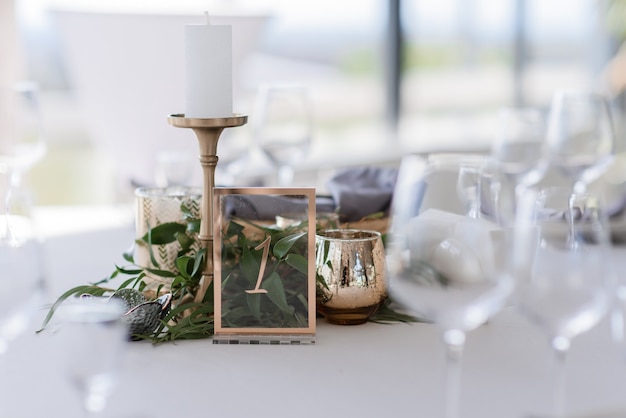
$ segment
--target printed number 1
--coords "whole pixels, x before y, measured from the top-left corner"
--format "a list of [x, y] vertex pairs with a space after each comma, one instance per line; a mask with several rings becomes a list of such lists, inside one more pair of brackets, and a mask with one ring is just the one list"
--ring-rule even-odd
[[260, 244], [253, 249], [258, 250], [263, 248], [262, 258], [259, 272], [255, 288], [250, 290], [245, 290], [246, 293], [252, 294], [263, 293], [267, 293], [267, 289], [261, 289], [260, 286], [263, 278], [269, 252], [271, 237], [268, 237]]

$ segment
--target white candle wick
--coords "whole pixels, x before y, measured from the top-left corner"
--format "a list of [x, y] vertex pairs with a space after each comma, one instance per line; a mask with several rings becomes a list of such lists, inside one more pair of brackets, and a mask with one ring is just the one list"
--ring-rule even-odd
[[209, 25], [210, 25], [210, 23], [209, 12], [207, 11], [204, 12], [206, 19], [206, 24]]

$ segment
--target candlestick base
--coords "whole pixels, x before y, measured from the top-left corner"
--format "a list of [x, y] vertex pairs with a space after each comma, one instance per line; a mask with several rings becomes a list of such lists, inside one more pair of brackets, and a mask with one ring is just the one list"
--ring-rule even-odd
[[203, 173], [203, 191], [201, 209], [201, 222], [199, 240], [202, 247], [206, 248], [206, 259], [199, 290], [196, 295], [196, 302], [202, 301], [209, 286], [213, 279], [213, 191], [215, 184], [215, 169], [219, 159], [217, 155], [217, 144], [221, 133], [225, 128], [242, 126], [247, 123], [248, 116], [236, 114], [231, 117], [215, 118], [186, 118], [184, 114], [173, 114], [168, 116], [168, 123], [172, 126], [180, 128], [188, 128], [193, 130], [197, 138], [199, 146], [199, 158]]

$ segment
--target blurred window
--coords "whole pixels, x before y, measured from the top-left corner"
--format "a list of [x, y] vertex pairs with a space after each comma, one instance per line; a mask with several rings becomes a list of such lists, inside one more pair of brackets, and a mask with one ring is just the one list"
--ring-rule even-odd
[[[605, 64], [615, 48], [604, 22], [609, 4], [620, 0], [400, 0], [401, 26], [403, 33], [403, 74], [400, 86], [400, 119], [398, 133], [401, 143], [411, 149], [426, 150], [484, 148], [488, 142], [493, 113], [498, 107], [519, 104], [547, 106], [555, 88], [597, 88]], [[246, 62], [239, 75], [245, 88], [244, 108], [253, 116], [254, 96], [259, 85], [266, 82], [300, 82], [310, 87], [314, 104], [316, 126], [314, 156], [325, 156], [331, 146], [335, 154], [366, 162], [400, 150], [386, 146], [393, 139], [385, 129], [388, 86], [395, 85], [387, 80], [385, 67], [390, 0], [319, 0], [312, 2], [285, 0], [223, 0], [208, 3], [244, 14], [267, 13], [272, 16], [256, 51]], [[36, 77], [55, 89], [69, 86], [54, 37], [47, 35], [39, 15], [26, 20], [32, 70]], [[196, 0], [180, 0], [170, 7], [203, 12], [208, 2]], [[153, 8], [155, 1], [122, 0], [108, 3], [139, 10]], [[67, 3], [80, 7], [94, 3], [89, 0], [21, 0], [24, 4]], [[24, 10], [35, 11], [33, 6]]]

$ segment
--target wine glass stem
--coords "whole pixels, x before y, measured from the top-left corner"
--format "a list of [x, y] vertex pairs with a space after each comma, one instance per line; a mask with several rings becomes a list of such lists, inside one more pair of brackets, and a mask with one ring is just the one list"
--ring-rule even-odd
[[568, 212], [566, 217], [568, 224], [568, 244], [572, 249], [576, 248], [577, 242], [575, 223], [577, 214], [576, 213], [575, 198], [572, 194], [568, 202]]
[[554, 367], [554, 384], [553, 413], [555, 417], [561, 417], [565, 415], [566, 383], [566, 360], [569, 349], [569, 342], [567, 339], [560, 337], [556, 337], [552, 343], [555, 358]]
[[460, 409], [461, 369], [461, 363], [465, 340], [465, 334], [463, 331], [454, 329], [445, 331], [443, 337], [446, 347], [446, 365], [444, 411], [445, 411], [444, 418], [458, 418]]

